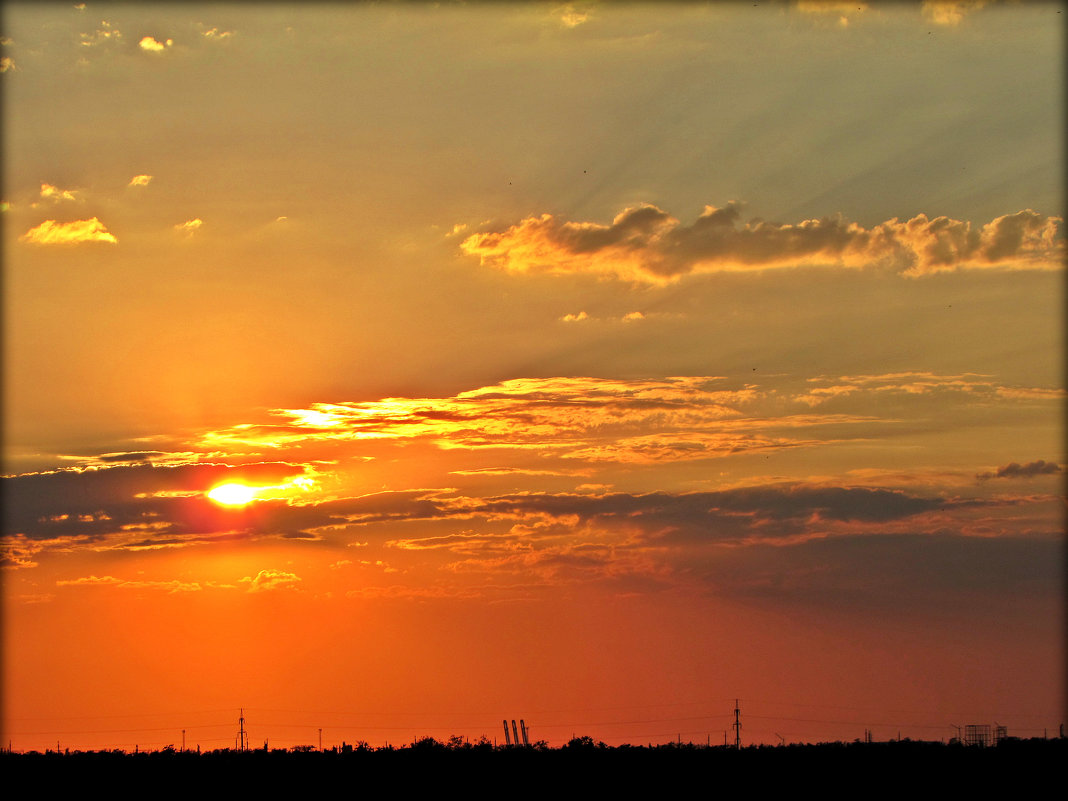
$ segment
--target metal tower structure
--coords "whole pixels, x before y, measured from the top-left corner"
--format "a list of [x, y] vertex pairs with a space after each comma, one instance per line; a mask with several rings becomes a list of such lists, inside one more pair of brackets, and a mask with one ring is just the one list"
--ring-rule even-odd
[[239, 724], [239, 728], [236, 740], [236, 746], [237, 750], [242, 751], [248, 750], [248, 736], [245, 727], [245, 719], [243, 713], [243, 708], [240, 709]]
[[734, 747], [737, 749], [741, 748], [740, 732], [741, 728], [740, 717], [740, 710], [738, 700], [737, 698], [734, 710], [734, 714], [735, 720], [733, 724], [735, 735]]

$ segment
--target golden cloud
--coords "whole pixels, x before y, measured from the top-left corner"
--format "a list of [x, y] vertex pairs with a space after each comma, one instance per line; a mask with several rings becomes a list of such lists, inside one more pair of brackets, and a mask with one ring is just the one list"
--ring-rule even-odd
[[223, 40], [233, 36], [233, 31], [220, 31], [218, 28], [214, 27], [210, 29], [202, 31], [202, 35], [206, 38], [212, 40]]
[[10, 57], [5, 56], [0, 58], [0, 73], [11, 71], [16, 71], [17, 69], [14, 62]]
[[141, 174], [132, 177], [128, 184], [128, 187], [134, 187], [147, 186], [153, 180], [153, 175]]
[[157, 40], [153, 37], [149, 36], [144, 36], [139, 43], [139, 47], [143, 50], [150, 52], [162, 52], [173, 45], [173, 39], [167, 39], [162, 42]]
[[255, 577], [243, 577], [240, 582], [249, 584], [247, 592], [254, 593], [274, 590], [295, 589], [301, 578], [295, 574], [278, 570], [266, 569], [259, 571]]
[[107, 230], [103, 223], [98, 218], [94, 217], [87, 220], [80, 220], [64, 223], [60, 223], [54, 220], [46, 220], [19, 237], [19, 241], [42, 245], [54, 245], [75, 244], [87, 242], [96, 242], [117, 243], [117, 238]]
[[728, 271], [749, 271], [806, 266], [859, 268], [878, 267], [914, 277], [945, 271], [988, 268], [1053, 270], [1062, 268], [1065, 250], [1061, 218], [1044, 216], [1030, 209], [999, 217], [981, 226], [943, 216], [931, 218], [922, 213], [903, 223], [895, 218], [868, 229], [835, 216], [789, 224], [771, 223], [758, 219], [740, 223], [740, 204], [733, 201], [721, 209], [708, 205], [692, 225], [684, 225], [656, 206], [643, 204], [625, 209], [608, 224], [561, 221], [548, 214], [527, 218], [502, 230], [474, 234], [461, 241], [462, 252], [479, 257], [481, 263], [512, 273], [591, 274], [640, 283], [667, 284], [689, 274]]
[[175, 231], [188, 237], [193, 235], [203, 224], [202, 220], [198, 218], [195, 218], [174, 226]]
[[78, 200], [76, 191], [70, 190], [64, 190], [47, 183], [42, 183], [40, 193], [41, 198], [58, 202], [64, 200], [74, 201]]

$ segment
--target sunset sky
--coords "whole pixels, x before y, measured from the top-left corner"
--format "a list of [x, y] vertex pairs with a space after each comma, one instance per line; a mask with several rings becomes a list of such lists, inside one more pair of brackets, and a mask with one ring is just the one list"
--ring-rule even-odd
[[3, 747], [140, 748], [233, 746], [241, 707], [253, 744], [400, 742], [419, 736], [502, 737], [501, 719], [525, 719], [533, 738], [558, 745], [579, 734], [610, 742], [722, 741], [740, 698], [743, 743], [901, 737], [947, 739], [966, 723], [998, 723], [1017, 736], [1039, 736], [1064, 722], [1064, 3], [937, 3], [211, 4], [4, 3], [0, 27], [3, 117]]

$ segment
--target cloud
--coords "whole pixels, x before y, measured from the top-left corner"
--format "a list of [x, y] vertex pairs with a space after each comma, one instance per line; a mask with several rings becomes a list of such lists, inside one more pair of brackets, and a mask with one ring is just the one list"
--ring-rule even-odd
[[38, 563], [34, 561], [34, 556], [45, 547], [44, 543], [30, 539], [24, 535], [14, 535], [7, 533], [5, 528], [5, 534], [0, 539], [0, 568], [9, 569], [30, 568], [37, 567]]
[[12, 58], [4, 56], [0, 58], [0, 73], [5, 73], [11, 71], [17, 71], [17, 68]]
[[162, 52], [173, 45], [173, 39], [167, 39], [162, 42], [157, 40], [153, 37], [149, 36], [144, 36], [139, 43], [139, 47], [145, 51], [158, 53]]
[[[199, 446], [209, 450], [253, 449], [316, 445], [325, 452], [347, 443], [396, 442], [422, 439], [443, 450], [496, 448], [527, 449], [564, 452], [651, 431], [664, 432], [720, 430], [727, 419], [745, 416], [736, 406], [753, 401], [758, 393], [746, 387], [726, 387], [713, 377], [678, 377], [655, 380], [616, 380], [582, 377], [514, 379], [447, 398], [393, 398], [357, 403], [313, 404], [309, 410], [274, 410], [277, 423], [247, 424], [205, 433]], [[793, 421], [784, 427], [797, 427], [801, 421]]]
[[1064, 549], [1058, 536], [981, 538], [962, 536], [949, 532], [930, 534], [904, 532], [811, 539], [786, 549], [767, 544], [749, 548], [723, 549], [687, 564], [687, 571], [711, 593], [728, 597], [820, 606], [833, 609], [878, 610], [899, 617], [918, 615], [929, 621], [933, 614], [979, 609], [1002, 612], [1007, 598], [1019, 601], [1029, 598], [1059, 599]]
[[1060, 465], [1054, 462], [1048, 462], [1042, 459], [1024, 464], [1012, 462], [1007, 465], [1000, 467], [993, 473], [983, 473], [976, 476], [981, 480], [1001, 478], [1030, 478], [1041, 475], [1050, 475], [1062, 473]]
[[215, 27], [202, 31], [202, 34], [206, 39], [219, 41], [220, 40], [224, 40], [233, 36], [234, 35], [232, 31], [221, 31], [216, 27]]
[[54, 220], [47, 220], [28, 231], [20, 237], [19, 241], [42, 245], [60, 245], [93, 242], [117, 243], [117, 238], [107, 230], [103, 223], [98, 218], [94, 217], [90, 219], [61, 223]]
[[40, 198], [56, 202], [65, 201], [78, 201], [77, 192], [71, 190], [64, 190], [47, 183], [41, 183]]
[[573, 5], [569, 4], [554, 9], [554, 14], [563, 26], [570, 28], [574, 28], [587, 22], [590, 18], [590, 12], [576, 10]]
[[[1030, 506], [1040, 502], [1008, 486], [989, 507], [989, 485], [980, 491], [974, 480], [983, 463], [908, 481], [874, 474], [810, 476], [808, 483], [783, 484], [783, 473], [766, 472], [765, 459], [780, 453], [888, 438], [973, 424], [972, 415], [1041, 404], [1051, 408], [1063, 398], [1006, 397], [991, 375], [908, 372], [769, 380], [764, 386], [711, 376], [634, 379], [567, 377], [513, 379], [440, 398], [391, 397], [373, 401], [316, 403], [305, 409], [276, 409], [255, 420], [196, 434], [188, 441], [152, 442], [161, 450], [110, 449], [96, 455], [63, 457], [68, 468], [3, 477], [3, 528], [10, 566], [33, 566], [42, 547], [51, 553], [67, 548], [140, 550], [263, 538], [314, 540], [340, 547], [357, 534], [368, 542], [446, 534], [461, 521], [476, 534], [501, 536], [500, 526], [558, 526], [560, 538], [595, 530], [647, 547], [689, 543], [761, 541], [899, 528], [904, 520], [916, 530], [935, 531], [948, 526], [981, 537], [1042, 526], [1050, 511], [1005, 511], [1010, 503]], [[255, 502], [236, 508], [221, 508], [205, 496], [213, 486], [235, 482], [257, 487]], [[1058, 465], [1041, 461], [1004, 467], [989, 479], [1056, 473]], [[664, 474], [685, 477], [687, 491], [644, 493]], [[369, 492], [363, 459], [379, 460], [382, 492]], [[546, 494], [513, 492], [529, 475]], [[410, 487], [411, 463], [430, 478]], [[587, 486], [563, 491], [581, 479]]]
[[929, 218], [922, 213], [903, 223], [895, 218], [868, 229], [837, 216], [791, 224], [772, 223], [757, 219], [741, 223], [741, 205], [733, 202], [722, 208], [707, 206], [694, 223], [687, 226], [654, 205], [642, 204], [624, 209], [608, 224], [561, 221], [549, 214], [524, 219], [501, 230], [471, 234], [460, 243], [462, 253], [479, 257], [481, 263], [512, 273], [587, 274], [641, 283], [666, 284], [692, 273], [759, 270], [813, 265], [846, 268], [880, 267], [911, 277], [952, 270], [990, 268], [1060, 270], [1065, 252], [1062, 219], [1027, 210], [999, 217], [981, 227], [946, 217]]
[[867, 4], [863, 2], [833, 2], [829, 0], [797, 0], [794, 8], [803, 13], [821, 16], [837, 15], [837, 24], [844, 28], [849, 26], [851, 18], [868, 10]]
[[89, 542], [110, 537], [142, 537], [149, 533], [158, 538], [189, 534], [206, 534], [231, 531], [239, 524], [248, 524], [263, 512], [243, 512], [236, 516], [218, 508], [203, 496], [206, 491], [217, 484], [236, 481], [256, 485], [279, 485], [302, 475], [303, 467], [277, 462], [242, 465], [210, 464], [186, 464], [178, 466], [142, 464], [68, 469], [3, 477], [2, 482], [3, 498], [3, 531], [8, 535], [43, 541], [66, 537], [79, 537]]
[[174, 226], [175, 231], [187, 237], [191, 237], [195, 233], [202, 227], [203, 221], [198, 218], [194, 218]]
[[946, 26], [957, 26], [967, 14], [980, 9], [986, 5], [985, 0], [925, 0], [920, 7], [924, 17], [933, 23]]
[[85, 47], [93, 47], [105, 44], [116, 43], [122, 39], [122, 34], [119, 30], [112, 27], [110, 23], [106, 21], [101, 21], [101, 28], [96, 31], [92, 34], [80, 33], [80, 44]]
[[131, 178], [128, 184], [128, 187], [137, 187], [148, 186], [153, 179], [153, 175], [141, 174]]
[[249, 585], [247, 591], [253, 593], [280, 590], [295, 590], [302, 578], [292, 573], [271, 569], [259, 570], [255, 577], [244, 576], [240, 581]]
[[153, 589], [164, 590], [170, 593], [201, 591], [201, 584], [194, 582], [184, 582], [177, 580], [164, 581], [124, 580], [109, 576], [98, 577], [92, 574], [91, 576], [70, 580], [60, 580], [56, 582], [57, 586], [114, 586], [126, 589]]
[[576, 314], [574, 313], [569, 313], [560, 318], [562, 322], [580, 322], [588, 319], [588, 315], [585, 311], [581, 311]]
[[[917, 372], [811, 378], [795, 385], [778, 380], [764, 389], [754, 384], [728, 383], [716, 377], [689, 376], [650, 380], [620, 380], [580, 377], [514, 379], [445, 398], [387, 398], [376, 401], [311, 404], [309, 409], [276, 409], [270, 415], [275, 419], [204, 432], [194, 448], [231, 453], [297, 448], [320, 459], [346, 458], [373, 445], [384, 447], [418, 440], [444, 451], [523, 451], [548, 459], [584, 460], [590, 463], [650, 464], [718, 458], [746, 452], [765, 452], [873, 437], [875, 424], [891, 426], [920, 410], [945, 425], [943, 401], [950, 397], [957, 410], [1021, 403], [1047, 404], [1064, 398], [1063, 389], [1001, 387], [991, 376]], [[879, 416], [855, 413], [876, 407], [883, 411]], [[540, 467], [564, 468], [560, 463]]]
[[831, 14], [848, 14], [862, 12], [868, 9], [867, 3], [861, 2], [835, 2], [831, 0], [797, 0], [795, 7], [798, 11], [820, 15]]
[[583, 470], [554, 470], [508, 467], [489, 467], [464, 470], [449, 471], [453, 475], [476, 476], [498, 476], [513, 475], [536, 476], [584, 476], [589, 475], [589, 471]]

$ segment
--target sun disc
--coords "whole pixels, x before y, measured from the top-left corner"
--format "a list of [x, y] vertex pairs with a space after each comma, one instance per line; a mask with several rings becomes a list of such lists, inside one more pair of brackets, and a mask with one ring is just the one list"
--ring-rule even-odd
[[206, 494], [211, 500], [222, 505], [231, 506], [240, 506], [250, 503], [255, 497], [255, 488], [246, 485], [235, 483], [227, 483], [215, 487]]

